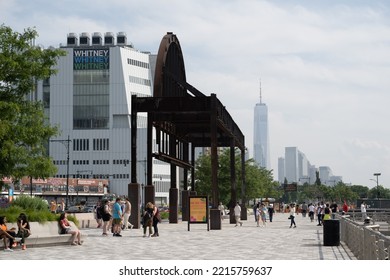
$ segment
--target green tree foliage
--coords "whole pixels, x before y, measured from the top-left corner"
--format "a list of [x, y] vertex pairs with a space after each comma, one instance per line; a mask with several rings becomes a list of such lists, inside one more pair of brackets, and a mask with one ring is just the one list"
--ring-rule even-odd
[[313, 185], [306, 183], [301, 186], [298, 186], [298, 194], [296, 194], [298, 203], [305, 202], [314, 202], [319, 201], [330, 202], [335, 201], [338, 203], [343, 203], [345, 199], [348, 202], [355, 202], [359, 195], [353, 191], [353, 187], [345, 185], [344, 183], [340, 182], [336, 185], [331, 187], [329, 186], [313, 184]]
[[384, 186], [379, 185], [369, 190], [368, 193], [367, 197], [372, 199], [375, 198], [381, 198], [390, 199], [390, 190], [383, 187]]
[[279, 189], [279, 185], [277, 182], [273, 181], [273, 177], [272, 170], [268, 170], [264, 167], [260, 167], [255, 163], [254, 159], [249, 159], [246, 163], [246, 182], [247, 196], [246, 194], [247, 199], [266, 198], [276, 198], [280, 197], [282, 193]]
[[331, 202], [331, 201], [335, 201], [341, 203], [345, 200], [349, 202], [355, 202], [358, 197], [358, 195], [352, 191], [352, 187], [348, 186], [341, 182], [339, 182], [333, 187], [326, 187], [328, 188], [327, 195], [327, 200]]
[[[256, 165], [253, 159], [245, 161], [246, 183], [246, 197], [247, 201], [261, 197], [279, 197], [280, 193], [277, 189], [277, 183], [273, 182], [272, 171], [261, 168]], [[231, 199], [230, 149], [223, 149], [221, 153], [218, 156], [218, 176], [219, 200], [225, 204], [231, 203]], [[195, 189], [199, 195], [211, 195], [211, 159], [210, 155], [204, 154], [198, 158], [195, 164]], [[242, 191], [241, 158], [240, 152], [236, 150], [235, 157], [236, 187], [237, 199], [241, 199]]]
[[358, 185], [355, 185], [351, 186], [351, 188], [352, 192], [357, 193], [355, 194], [359, 197], [357, 198], [367, 198], [368, 196], [369, 188], [365, 186]]
[[34, 178], [44, 178], [55, 174], [56, 169], [47, 155], [45, 145], [50, 137], [56, 135], [57, 129], [48, 125], [41, 102], [28, 100], [27, 96], [35, 91], [36, 81], [48, 78], [57, 71], [53, 67], [56, 63], [58, 57], [64, 54], [62, 50], [42, 49], [32, 44], [38, 34], [34, 29], [28, 28], [22, 33], [15, 32], [9, 27], [1, 25], [0, 30], [0, 146], [0, 177], [11, 177], [18, 179], [24, 176], [30, 176]]
[[321, 182], [320, 178], [319, 171], [316, 171], [316, 176], [315, 185], [320, 186], [321, 186], [322, 183]]

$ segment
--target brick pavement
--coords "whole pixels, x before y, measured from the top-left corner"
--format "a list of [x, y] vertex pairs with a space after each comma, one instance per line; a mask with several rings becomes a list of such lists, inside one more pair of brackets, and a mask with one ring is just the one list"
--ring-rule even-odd
[[187, 222], [180, 221], [176, 224], [170, 224], [164, 220], [159, 226], [160, 237], [154, 238], [143, 238], [142, 229], [134, 229], [121, 232], [124, 237], [114, 237], [110, 235], [103, 238], [101, 229], [83, 229], [82, 232], [88, 235], [83, 246], [64, 246], [29, 248], [25, 251], [16, 248], [13, 252], [0, 251], [0, 260], [113, 260], [117, 259], [130, 260], [147, 260], [151, 259], [162, 260], [305, 260], [352, 260], [356, 259], [345, 246], [323, 246], [323, 229], [300, 215], [296, 217], [297, 228], [289, 228], [288, 214], [276, 213], [272, 223], [268, 222], [266, 227], [257, 227], [253, 216], [248, 216], [242, 227], [236, 227], [225, 219], [222, 224], [222, 230], [207, 230], [207, 224], [191, 224], [189, 232]]

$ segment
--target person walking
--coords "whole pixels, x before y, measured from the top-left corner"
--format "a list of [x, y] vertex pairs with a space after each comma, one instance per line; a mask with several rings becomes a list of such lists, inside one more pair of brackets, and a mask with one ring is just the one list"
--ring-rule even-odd
[[255, 217], [257, 225], [258, 228], [260, 226], [261, 212], [260, 206], [258, 203], [257, 206], [255, 210]]
[[51, 213], [56, 214], [57, 210], [57, 202], [56, 204], [55, 200], [52, 200], [50, 204], [50, 209]]
[[339, 211], [338, 205], [334, 200], [330, 206], [331, 212], [331, 216], [333, 220], [336, 218], [336, 213], [340, 212]]
[[154, 233], [151, 237], [157, 237], [159, 236], [158, 225], [161, 221], [161, 216], [158, 208], [155, 204], [153, 207], [153, 212], [152, 221], [153, 225]]
[[348, 204], [347, 203], [345, 199], [344, 202], [344, 203], [342, 207], [343, 211], [343, 214], [346, 214], [349, 210]]
[[61, 213], [65, 212], [66, 205], [64, 199], [62, 198], [60, 203], [59, 212]]
[[316, 211], [317, 215], [317, 218], [318, 222], [317, 226], [321, 226], [322, 224], [322, 217], [323, 205], [318, 202]]
[[122, 237], [121, 233], [120, 235], [121, 230], [121, 226], [123, 215], [122, 209], [120, 203], [121, 200], [118, 196], [113, 206], [113, 210], [112, 214], [113, 220], [113, 236], [120, 237]]
[[361, 204], [361, 211], [363, 222], [367, 217], [367, 206], [365, 201], [364, 200]]
[[262, 203], [260, 207], [260, 219], [261, 217], [262, 224], [265, 228], [266, 225], [266, 222], [267, 208], [265, 205], [265, 204]]
[[99, 200], [96, 204], [94, 208], [94, 216], [97, 223], [97, 228], [100, 228], [102, 225], [102, 218], [101, 203], [103, 203]]
[[243, 223], [241, 221], [241, 208], [238, 202], [236, 202], [236, 205], [234, 209], [234, 212], [236, 223], [235, 227], [237, 227], [239, 223], [241, 227]]
[[294, 204], [292, 204], [294, 203], [290, 204], [289, 209], [290, 207], [289, 211], [290, 217], [289, 217], [291, 221], [290, 225], [290, 229], [294, 224], [294, 228], [296, 228], [295, 217], [295, 213], [296, 215], [295, 209], [296, 209]]
[[308, 208], [308, 204], [307, 206], [306, 202], [303, 202], [301, 209], [302, 209], [302, 216], [303, 218], [306, 217], [307, 212]]
[[255, 219], [255, 221], [258, 225], [258, 215], [259, 205], [261, 204], [257, 203], [255, 204], [254, 204], [253, 208], [253, 212]]
[[268, 209], [269, 221], [272, 222], [273, 218], [273, 214], [275, 213], [274, 209], [273, 204], [270, 204]]
[[327, 204], [326, 202], [324, 210], [324, 216], [323, 221], [330, 220], [331, 218], [331, 213], [332, 213], [331, 209], [328, 202]]
[[218, 208], [219, 212], [220, 210], [221, 220], [225, 219], [224, 218], [225, 212], [225, 208], [223, 204], [221, 203], [223, 202], [220, 202]]
[[149, 229], [149, 233], [148, 237], [151, 237], [152, 233], [152, 229], [153, 221], [152, 223], [153, 213], [153, 204], [150, 202], [149, 201], [146, 205], [145, 210], [142, 217], [143, 233], [143, 237], [147, 237], [146, 236], [147, 227]]
[[123, 223], [124, 221], [124, 230], [131, 229], [133, 228], [133, 226], [129, 221], [129, 219], [131, 215], [131, 204], [128, 197], [125, 198], [124, 216]]
[[103, 231], [102, 235], [105, 236], [107, 236], [107, 231], [110, 225], [110, 221], [112, 216], [111, 215], [110, 211], [109, 202], [108, 200], [104, 200], [101, 207], [102, 217], [103, 222], [103, 226], [102, 227]]
[[308, 209], [309, 207], [309, 217], [312, 223], [314, 220], [315, 206], [311, 203], [310, 202]]

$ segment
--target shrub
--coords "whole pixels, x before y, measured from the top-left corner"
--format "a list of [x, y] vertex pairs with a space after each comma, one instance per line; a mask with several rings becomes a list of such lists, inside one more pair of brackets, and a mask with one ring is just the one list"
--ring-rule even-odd
[[169, 212], [160, 212], [161, 219], [168, 219], [169, 217]]
[[[9, 207], [0, 209], [0, 216], [6, 216], [9, 223], [16, 223], [18, 216], [22, 213], [26, 214], [30, 222], [38, 222], [42, 223], [50, 221], [58, 221], [60, 215], [51, 213], [48, 206], [47, 202], [38, 197], [31, 197], [27, 195], [20, 195], [11, 203]], [[67, 220], [73, 221], [78, 227], [78, 221], [75, 216], [69, 215]]]
[[11, 206], [19, 206], [24, 209], [27, 210], [43, 211], [47, 210], [48, 212], [49, 208], [47, 202], [38, 197], [33, 197], [26, 195], [20, 195], [12, 202]]

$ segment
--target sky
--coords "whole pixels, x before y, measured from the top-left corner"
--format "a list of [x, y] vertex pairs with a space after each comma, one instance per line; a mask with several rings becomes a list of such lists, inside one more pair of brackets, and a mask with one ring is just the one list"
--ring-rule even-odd
[[296, 147], [305, 154], [312, 166], [330, 166], [335, 176], [342, 176], [343, 182], [371, 187], [377, 186], [374, 173], [382, 173], [378, 178], [379, 185], [390, 188], [390, 134], [386, 123], [390, 118], [390, 50], [390, 0], [368, 0], [306, 0], [301, 1], [287, 0], [125, 0], [65, 0], [61, 1], [43, 0], [0, 0], [0, 23], [20, 32], [29, 27], [35, 27], [39, 35], [36, 43], [46, 48], [66, 43], [67, 33], [98, 32], [126, 32], [128, 39], [138, 50], [156, 53], [162, 38], [169, 31], [177, 35], [183, 52], [187, 81], [206, 95], [216, 93], [218, 98], [225, 106], [245, 136], [245, 144], [253, 157], [253, 121], [255, 104], [260, 101], [260, 80], [261, 84], [262, 101], [268, 105], [271, 165], [276, 180], [278, 172], [277, 159], [284, 156], [285, 147]]

